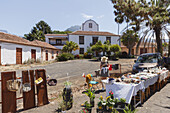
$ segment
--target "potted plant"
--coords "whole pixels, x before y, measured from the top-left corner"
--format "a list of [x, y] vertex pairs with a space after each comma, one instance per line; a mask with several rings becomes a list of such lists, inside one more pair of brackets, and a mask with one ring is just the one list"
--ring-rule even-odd
[[108, 108], [109, 111], [112, 111], [114, 104], [115, 106], [114, 100], [110, 97], [112, 96], [108, 96], [106, 99], [106, 104]]
[[112, 91], [111, 92], [110, 90], [109, 95], [111, 98], [112, 99], [114, 99], [114, 95]]
[[117, 108], [119, 100], [120, 99], [116, 98], [113, 100], [115, 104], [114, 107]]
[[134, 107], [133, 111], [130, 107], [130, 105], [126, 106], [125, 105], [125, 109], [123, 109], [123, 112], [126, 113], [136, 113], [137, 111]]
[[100, 100], [97, 105], [98, 105], [97, 112], [98, 113], [102, 112], [101, 113], [103, 112], [103, 97], [102, 96], [98, 99]]
[[71, 89], [71, 87], [72, 83], [68, 81], [67, 80], [64, 84], [66, 89]]
[[91, 113], [91, 109], [92, 105], [90, 103], [89, 104], [87, 100], [84, 104], [85, 105], [85, 109], [84, 107], [81, 112], [84, 113]]
[[71, 82], [68, 81], [64, 83], [65, 87], [64, 86], [62, 97], [63, 95], [63, 100], [65, 103], [67, 110], [71, 108], [73, 104], [73, 96], [71, 88]]
[[120, 102], [120, 107], [123, 108], [125, 107], [126, 99], [122, 98], [121, 97], [119, 104]]
[[92, 106], [93, 108], [94, 106], [94, 102], [95, 96], [94, 92], [96, 91], [92, 91], [91, 87], [90, 89], [87, 89], [86, 92], [82, 92], [85, 94], [90, 98], [90, 103]]
[[57, 111], [60, 112], [64, 112], [66, 109], [66, 107], [63, 100], [60, 104], [59, 102], [59, 106]]

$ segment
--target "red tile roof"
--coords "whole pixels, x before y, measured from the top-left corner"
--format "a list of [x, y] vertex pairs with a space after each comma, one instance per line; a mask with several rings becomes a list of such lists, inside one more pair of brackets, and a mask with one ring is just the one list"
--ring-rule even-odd
[[36, 44], [40, 46], [41, 47], [43, 47], [53, 49], [57, 49], [57, 50], [59, 49], [53, 46], [48, 43], [36, 40], [35, 40], [31, 42], [34, 44]]
[[45, 34], [45, 36], [65, 36], [66, 38], [67, 34]]
[[0, 41], [5, 42], [18, 44], [30, 46], [42, 47], [46, 47], [52, 49], [58, 49], [53, 46], [45, 42], [38, 41], [38, 43], [35, 42], [37, 41], [32, 41], [32, 42], [21, 37], [14, 35], [1, 32], [0, 33]]
[[109, 32], [93, 31], [76, 31], [72, 33], [69, 34], [72, 35], [93, 35], [106, 36], [120, 36]]

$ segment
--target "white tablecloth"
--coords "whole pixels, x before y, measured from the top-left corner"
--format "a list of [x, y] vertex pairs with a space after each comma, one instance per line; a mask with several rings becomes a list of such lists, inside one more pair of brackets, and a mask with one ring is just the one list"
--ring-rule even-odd
[[144, 88], [148, 88], [151, 84], [152, 85], [157, 82], [157, 81], [159, 77], [159, 75], [156, 75], [155, 77], [148, 79], [147, 80], [143, 82], [144, 86]]
[[169, 74], [169, 70], [165, 70], [167, 71], [162, 71], [159, 76], [159, 81], [165, 80], [168, 76]]
[[119, 98], [117, 99], [124, 98], [126, 99], [126, 103], [130, 103], [131, 101], [132, 96], [135, 96], [140, 89], [141, 91], [144, 87], [143, 83], [135, 84], [126, 84], [118, 83], [115, 83], [111, 84], [106, 84], [106, 95], [109, 96], [109, 92], [112, 91], [114, 94], [114, 98]]
[[143, 90], [143, 91], [151, 85], [155, 84], [158, 80], [158, 78], [161, 80], [165, 80], [166, 76], [167, 78], [168, 76], [169, 71], [168, 70], [166, 71], [162, 71], [160, 75], [157, 75], [152, 78], [148, 79], [145, 81], [141, 82], [138, 84], [128, 84], [115, 82], [111, 84], [108, 83], [108, 80], [103, 80], [102, 82], [106, 84], [106, 96], [109, 96], [109, 92], [112, 91], [114, 93], [114, 97], [120, 99], [120, 98], [124, 98], [126, 99], [126, 103], [130, 103], [131, 101], [132, 96], [135, 96], [139, 90]]

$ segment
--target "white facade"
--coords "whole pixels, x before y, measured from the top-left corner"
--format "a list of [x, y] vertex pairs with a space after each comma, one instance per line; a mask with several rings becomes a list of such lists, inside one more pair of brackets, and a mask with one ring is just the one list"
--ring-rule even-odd
[[[68, 35], [64, 36], [57, 36], [59, 35], [55, 36], [55, 34], [53, 35], [49, 35], [51, 36], [45, 35], [45, 42], [50, 44], [59, 49], [62, 49], [64, 44], [66, 44], [66, 41], [68, 41]], [[57, 44], [56, 40], [59, 39], [61, 40], [61, 44]]]
[[[88, 49], [86, 48], [91, 46], [89, 45], [93, 43], [93, 37], [98, 37], [98, 41], [101, 41], [103, 44], [106, 40], [106, 37], [111, 37], [111, 44], [118, 44], [119, 46], [119, 40], [118, 42], [119, 36], [100, 36], [96, 35], [98, 36], [94, 35], [96, 36], [86, 35], [69, 35], [69, 41], [72, 41], [78, 44], [79, 46], [79, 48], [84, 48], [84, 52], [88, 51], [86, 50]], [[79, 36], [84, 36], [84, 44], [79, 44]], [[74, 53], [72, 54], [76, 55], [80, 53], [80, 52], [81, 51], [77, 50], [72, 52]]]
[[22, 63], [25, 61], [29, 59], [31, 59], [31, 49], [32, 49], [36, 50], [36, 59], [41, 59], [41, 47], [37, 47], [24, 45], [14, 44], [16, 43], [10, 43], [2, 42], [0, 43], [1, 49], [1, 63], [2, 65], [9, 64], [16, 64], [16, 48], [22, 48]]
[[82, 25], [82, 31], [99, 31], [99, 26], [95, 21], [90, 19], [90, 20], [85, 21]]

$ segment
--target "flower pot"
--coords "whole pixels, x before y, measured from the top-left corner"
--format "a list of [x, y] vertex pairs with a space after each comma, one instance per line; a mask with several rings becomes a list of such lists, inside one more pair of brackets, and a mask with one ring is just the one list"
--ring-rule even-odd
[[120, 108], [125, 108], [126, 103], [119, 102], [118, 105]]
[[92, 108], [88, 108], [90, 109], [87, 109], [88, 113], [91, 113]]
[[95, 104], [94, 99], [90, 99], [90, 103], [92, 106], [93, 108], [94, 106], [94, 102]]
[[103, 110], [107, 110], [107, 106], [105, 105], [102, 106]]
[[117, 102], [116, 104], [115, 102], [114, 108], [117, 108], [118, 106]]
[[96, 109], [97, 113], [103, 113], [103, 109], [98, 108]]

